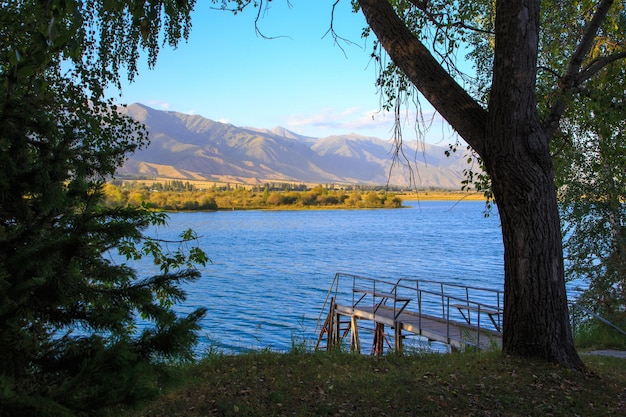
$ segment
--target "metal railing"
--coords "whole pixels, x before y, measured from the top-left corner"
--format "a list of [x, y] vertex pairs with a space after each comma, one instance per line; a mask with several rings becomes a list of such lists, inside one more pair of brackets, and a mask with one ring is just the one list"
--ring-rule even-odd
[[319, 324], [331, 298], [339, 305], [350, 305], [355, 308], [367, 301], [371, 301], [373, 312], [382, 305], [392, 308], [395, 320], [404, 311], [417, 313], [419, 318], [419, 327], [422, 328], [422, 317], [431, 316], [446, 322], [447, 328], [445, 337], [450, 338], [450, 323], [464, 323], [477, 329], [477, 339], [474, 344], [480, 347], [480, 335], [482, 330], [502, 332], [503, 291], [483, 287], [463, 285], [430, 280], [422, 280], [410, 278], [401, 278], [394, 281], [345, 273], [336, 273], [319, 316], [315, 331], [320, 331]]
[[576, 334], [576, 330], [578, 326], [577, 317], [574, 311], [576, 309], [580, 310], [584, 314], [588, 316], [592, 317], [609, 326], [621, 333], [626, 335], [626, 330], [622, 329], [613, 323], [579, 304], [572, 302], [570, 305], [570, 312], [572, 332], [574, 334]]

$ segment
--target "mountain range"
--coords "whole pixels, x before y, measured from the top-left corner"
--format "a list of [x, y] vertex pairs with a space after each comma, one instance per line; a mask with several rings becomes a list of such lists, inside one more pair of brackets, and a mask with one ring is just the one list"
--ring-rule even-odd
[[403, 187], [429, 187], [459, 189], [467, 163], [462, 156], [454, 153], [449, 158], [445, 154], [446, 148], [425, 143], [404, 145], [404, 153], [411, 162], [412, 170], [403, 163], [394, 162], [391, 141], [353, 134], [318, 138], [303, 136], [280, 127], [269, 129], [242, 127], [214, 121], [200, 116], [168, 111], [156, 110], [141, 104], [132, 104], [123, 109], [129, 116], [145, 125], [151, 142], [149, 146], [134, 153], [117, 173], [120, 177], [163, 177], [175, 179], [202, 180], [251, 184], [262, 184], [268, 182], [291, 182], [321, 184], [344, 184], [391, 185]]

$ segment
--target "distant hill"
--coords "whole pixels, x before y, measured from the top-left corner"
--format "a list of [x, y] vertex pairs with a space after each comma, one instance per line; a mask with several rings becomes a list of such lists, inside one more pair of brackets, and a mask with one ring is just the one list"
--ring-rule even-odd
[[[152, 143], [146, 149], [136, 152], [118, 172], [119, 176], [154, 176], [171, 178], [237, 182], [251, 184], [260, 184], [270, 181], [314, 183], [360, 184], [410, 186], [411, 174], [407, 167], [396, 164], [392, 170], [391, 142], [376, 138], [352, 134], [316, 138], [303, 136], [280, 127], [271, 130], [236, 126], [210, 120], [200, 116], [153, 109], [141, 104], [131, 104], [125, 110], [130, 116], [146, 125]], [[444, 156], [446, 148], [428, 144], [418, 144], [418, 150], [406, 148], [405, 152], [410, 159], [415, 170], [414, 181], [417, 187], [431, 187], [459, 189], [463, 170], [468, 167], [462, 155]]]

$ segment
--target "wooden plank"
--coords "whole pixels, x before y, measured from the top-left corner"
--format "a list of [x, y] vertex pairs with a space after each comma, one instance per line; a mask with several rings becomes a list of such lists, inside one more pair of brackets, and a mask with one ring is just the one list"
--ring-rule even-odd
[[394, 308], [387, 306], [382, 306], [378, 308], [368, 307], [353, 308], [348, 306], [336, 305], [336, 313], [352, 317], [369, 320], [398, 329], [395, 336], [401, 335], [401, 330], [428, 338], [429, 340], [441, 342], [460, 349], [464, 348], [469, 345], [473, 345], [483, 349], [490, 348], [495, 345], [501, 345], [501, 333], [489, 329], [481, 328], [464, 323], [444, 319], [411, 311], [403, 311], [394, 321]]
[[352, 316], [350, 325], [351, 327], [351, 350], [360, 353], [360, 342], [358, 332], [357, 316]]

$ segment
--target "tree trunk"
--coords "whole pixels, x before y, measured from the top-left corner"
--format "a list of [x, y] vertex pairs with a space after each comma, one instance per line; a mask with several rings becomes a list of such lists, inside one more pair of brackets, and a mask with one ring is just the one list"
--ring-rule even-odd
[[483, 109], [441, 69], [434, 70], [432, 57], [425, 46], [408, 31], [387, 0], [358, 0], [369, 25], [394, 62], [463, 138], [481, 155], [492, 180], [492, 185], [501, 219], [504, 245], [505, 283], [503, 352], [511, 355], [541, 358], [575, 368], [583, 366], [573, 344], [568, 315], [560, 225], [548, 138], [540, 123], [535, 97], [535, 81], [538, 46], [539, 0], [498, 0], [496, 6], [496, 45], [492, 86], [488, 111]]
[[561, 231], [552, 164], [549, 147], [549, 139], [540, 124], [535, 93], [535, 84], [538, 50], [540, 4], [535, 0], [498, 0], [496, 4], [495, 43], [493, 78], [488, 111], [488, 121], [483, 158], [492, 180], [492, 187], [500, 215], [505, 253], [504, 261], [505, 273], [503, 352], [516, 355], [543, 358], [571, 367], [579, 368], [583, 365], [574, 347], [569, 320], [565, 282]]
[[503, 333], [503, 352], [517, 356], [536, 357], [556, 362], [569, 367], [579, 368], [583, 365], [574, 347], [570, 327], [565, 286], [560, 224], [551, 166], [539, 163], [532, 153], [525, 150], [503, 149], [489, 152], [488, 170], [492, 177], [492, 186], [500, 215], [505, 253], [504, 257], [505, 277]]

